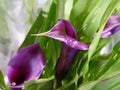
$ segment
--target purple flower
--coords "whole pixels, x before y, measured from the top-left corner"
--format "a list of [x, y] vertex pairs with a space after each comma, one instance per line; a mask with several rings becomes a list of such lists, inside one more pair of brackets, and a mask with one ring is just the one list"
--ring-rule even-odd
[[71, 64], [75, 55], [76, 54], [78, 50], [88, 50], [88, 45], [80, 42], [77, 39], [77, 35], [73, 27], [70, 22], [66, 21], [68, 20], [60, 19], [56, 25], [55, 26], [54, 25], [52, 29], [47, 32], [39, 34], [34, 34], [32, 35], [39, 36], [46, 36], [50, 37], [54, 39], [56, 39], [62, 42], [62, 48], [60, 56], [58, 62], [57, 62], [55, 70], [56, 70], [56, 76], [57, 80], [62, 81], [60, 80], [64, 79], [68, 72]]
[[10, 82], [11, 86], [11, 90], [17, 90], [15, 89], [20, 90], [18, 89], [23, 88], [24, 82], [24, 81], [28, 81], [34, 79], [38, 79], [40, 75], [41, 74], [43, 69], [45, 66], [44, 54], [43, 53], [39, 46], [38, 42], [37, 44], [34, 44], [24, 48], [19, 51], [13, 56], [8, 64], [7, 72], [7, 76]]
[[37, 34], [32, 34], [32, 36], [47, 36], [52, 38], [55, 39], [59, 40], [63, 42], [68, 46], [75, 49], [83, 50], [87, 50], [88, 49], [88, 45], [78, 41], [77, 38], [77, 36], [74, 29], [70, 23], [66, 20], [62, 19], [60, 19], [56, 25], [50, 30], [48, 32]]
[[101, 36], [101, 38], [107, 38], [111, 36], [115, 33], [119, 31], [120, 29], [120, 16], [118, 15], [111, 15], [106, 24]]

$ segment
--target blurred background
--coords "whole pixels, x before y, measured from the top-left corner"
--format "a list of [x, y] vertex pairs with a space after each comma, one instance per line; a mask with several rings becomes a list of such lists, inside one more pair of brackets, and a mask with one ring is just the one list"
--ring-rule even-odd
[[0, 71], [1, 69], [4, 74], [5, 74], [8, 62], [9, 61], [11, 56], [16, 52], [19, 46], [20, 46], [29, 30], [32, 24], [36, 18], [38, 13], [40, 9], [44, 9], [44, 11], [47, 11], [48, 9], [47, 7], [43, 7], [45, 3], [46, 4], [49, 6], [49, 3], [46, 2], [46, 0], [0, 0]]

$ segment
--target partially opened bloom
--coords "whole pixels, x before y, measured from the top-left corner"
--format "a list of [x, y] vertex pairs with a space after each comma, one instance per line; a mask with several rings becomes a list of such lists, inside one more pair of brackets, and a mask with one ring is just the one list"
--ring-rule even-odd
[[9, 80], [11, 85], [11, 89], [14, 90], [17, 88], [17, 90], [20, 90], [18, 89], [23, 88], [24, 81], [28, 81], [30, 80], [39, 78], [40, 74], [41, 74], [43, 69], [45, 66], [44, 54], [43, 53], [39, 46], [38, 42], [37, 44], [34, 44], [24, 48], [19, 51], [13, 56], [8, 64], [7, 73], [8, 80]]
[[55, 69], [56, 71], [56, 76], [57, 80], [58, 80], [62, 81], [60, 80], [64, 79], [68, 72], [71, 64], [75, 55], [78, 50], [86, 50], [88, 49], [88, 45], [78, 41], [77, 39], [77, 35], [73, 27], [70, 22], [66, 21], [68, 20], [60, 19], [56, 25], [55, 26], [54, 25], [52, 29], [47, 32], [39, 34], [33, 34], [36, 36], [47, 36], [57, 40], [61, 41], [62, 44], [62, 48], [60, 56]]
[[66, 20], [62, 19], [60, 19], [56, 25], [50, 30], [48, 32], [37, 34], [31, 34], [34, 36], [46, 36], [50, 37], [54, 39], [56, 39], [63, 42], [68, 46], [75, 49], [83, 50], [87, 50], [88, 49], [88, 45], [78, 41], [76, 38], [77, 38], [76, 35], [76, 33], [74, 29], [70, 23]]
[[120, 16], [118, 15], [111, 15], [106, 24], [101, 36], [101, 38], [107, 38], [111, 36], [115, 33], [119, 31], [120, 29]]

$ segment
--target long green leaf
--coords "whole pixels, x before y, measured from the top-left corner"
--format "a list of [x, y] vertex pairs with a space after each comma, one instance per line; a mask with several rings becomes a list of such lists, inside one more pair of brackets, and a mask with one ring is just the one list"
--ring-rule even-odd
[[[120, 48], [119, 44], [120, 45], [120, 42], [117, 43], [113, 49], [113, 51], [111, 52], [111, 56], [110, 57], [108, 57], [108, 61], [106, 63], [104, 63], [104, 66], [101, 68], [101, 70], [97, 73], [95, 78], [100, 78], [102, 76], [102, 77], [104, 76], [105, 77], [106, 75], [111, 74], [117, 71], [117, 73], [120, 73], [119, 67], [120, 68], [119, 65], [118, 65], [120, 61], [120, 51], [119, 51], [119, 48]], [[104, 74], [105, 73], [105, 75]], [[103, 76], [102, 76], [103, 75]]]
[[0, 89], [5, 90], [7, 90], [6, 83], [5, 85], [4, 77], [1, 71], [0, 72]]
[[53, 87], [54, 83], [53, 85], [54, 79], [54, 77], [52, 77], [50, 78], [41, 79], [37, 80], [33, 80], [29, 82], [25, 82], [25, 90], [53, 90]]
[[73, 7], [73, 0], [66, 0], [65, 9], [65, 18], [68, 19], [69, 19], [72, 7]]
[[91, 12], [90, 10], [90, 12], [86, 18], [83, 23], [83, 29], [85, 34], [89, 37], [93, 37], [93, 35], [97, 30], [99, 26], [102, 19], [102, 17], [110, 3], [111, 3], [111, 0], [105, 0], [107, 1], [103, 0], [98, 0], [98, 4], [97, 2], [96, 7], [93, 8]]
[[71, 21], [75, 19], [75, 18], [81, 14], [84, 9], [85, 6], [87, 2], [87, 0], [78, 0], [73, 7], [71, 11], [70, 18], [71, 16]]
[[101, 82], [99, 82], [91, 89], [94, 90], [119, 90], [120, 88], [120, 74], [116, 75], [112, 77], [105, 80], [101, 80]]
[[118, 75], [115, 75], [109, 78], [105, 78], [107, 79], [97, 81], [89, 82], [80, 86], [78, 90], [119, 90], [120, 88], [120, 74], [116, 74]]

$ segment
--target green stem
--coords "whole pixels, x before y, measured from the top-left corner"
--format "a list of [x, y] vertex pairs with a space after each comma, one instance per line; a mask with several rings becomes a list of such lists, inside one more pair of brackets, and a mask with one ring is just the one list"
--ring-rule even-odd
[[62, 86], [62, 81], [57, 79], [55, 79], [54, 88], [55, 90], [60, 87]]

